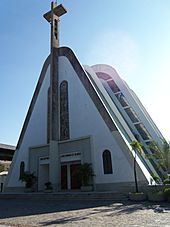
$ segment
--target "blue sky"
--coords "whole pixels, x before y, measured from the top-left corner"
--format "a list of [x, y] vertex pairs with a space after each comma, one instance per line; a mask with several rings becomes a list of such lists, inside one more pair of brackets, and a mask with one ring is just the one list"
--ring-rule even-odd
[[[60, 46], [70, 46], [74, 51], [82, 64], [86, 64], [91, 65], [100, 63], [104, 63], [112, 65], [122, 77], [137, 94], [155, 122], [165, 137], [170, 141], [170, 110], [169, 103], [170, 91], [169, 87], [170, 81], [170, 0], [109, 0], [105, 1], [97, 0], [61, 0], [57, 2], [63, 4], [69, 12], [61, 18], [60, 29]], [[50, 9], [50, 0], [32, 0], [26, 1], [20, 0], [4, 1], [0, 0], [0, 7], [1, 11], [0, 18], [0, 102], [1, 106], [0, 117], [0, 143], [4, 143], [16, 145], [41, 69], [44, 61], [49, 53], [49, 34], [50, 32], [48, 23], [43, 19], [42, 15]]]

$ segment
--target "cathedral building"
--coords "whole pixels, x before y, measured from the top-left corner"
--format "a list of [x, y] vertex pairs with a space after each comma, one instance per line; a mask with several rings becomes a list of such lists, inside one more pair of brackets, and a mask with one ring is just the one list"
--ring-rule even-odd
[[155, 164], [146, 159], [145, 154], [149, 152], [148, 147], [149, 143], [154, 140], [159, 143], [163, 137], [137, 96], [129, 87], [125, 81], [121, 79], [113, 67], [106, 65], [82, 66], [72, 50], [67, 47], [58, 47], [58, 18], [65, 12], [63, 7], [60, 5], [54, 7], [44, 16], [51, 25], [51, 30], [52, 44], [51, 53], [44, 63], [34, 94], [31, 101], [19, 139], [5, 186], [5, 192], [20, 192], [24, 191], [24, 184], [21, 180], [21, 175], [26, 171], [33, 172], [37, 179], [36, 191], [43, 191], [46, 182], [51, 182], [55, 191], [79, 190], [82, 186], [78, 176], [78, 170], [81, 164], [86, 163], [90, 163], [94, 173], [91, 182], [94, 191], [130, 191], [134, 186], [134, 182], [133, 163], [134, 153], [131, 148], [130, 143], [135, 140], [139, 140], [143, 147], [143, 154], [137, 156], [137, 173], [139, 185], [145, 188], [152, 180], [152, 173], [158, 175]]

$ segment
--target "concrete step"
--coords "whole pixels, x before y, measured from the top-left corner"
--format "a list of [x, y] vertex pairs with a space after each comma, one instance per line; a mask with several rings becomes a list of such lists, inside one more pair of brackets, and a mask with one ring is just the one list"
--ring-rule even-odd
[[0, 193], [0, 199], [38, 199], [52, 200], [50, 199], [57, 200], [112, 200], [117, 201], [128, 200], [128, 195], [126, 194], [121, 193], [117, 192], [59, 192], [57, 193], [14, 193]]

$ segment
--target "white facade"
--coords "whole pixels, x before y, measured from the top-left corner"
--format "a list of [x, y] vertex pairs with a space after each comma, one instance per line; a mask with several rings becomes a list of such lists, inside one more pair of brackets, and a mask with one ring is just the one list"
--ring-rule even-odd
[[[80, 81], [70, 63], [66, 57], [61, 57], [60, 60], [61, 70], [59, 75], [61, 75], [60, 82], [64, 80], [68, 81], [69, 87], [69, 105], [70, 117], [70, 139], [73, 139], [89, 135], [92, 136], [93, 146], [92, 152], [92, 156], [93, 166], [95, 174], [95, 183], [99, 183], [101, 184], [105, 183], [122, 182], [133, 182], [133, 169], [130, 165], [125, 156], [121, 150], [118, 143], [110, 132], [107, 126], [101, 117], [90, 97]], [[111, 154], [112, 158], [113, 174], [104, 175], [102, 165], [102, 154], [104, 150], [108, 150], [112, 152]], [[119, 162], [115, 161], [119, 159]], [[124, 174], [126, 171], [126, 175]]]
[[2, 171], [4, 172], [0, 172], [0, 192], [4, 191], [3, 190], [3, 189], [6, 179], [8, 172], [9, 171]]
[[[24, 162], [25, 171], [34, 172], [38, 179], [36, 190], [43, 191], [44, 183], [49, 181], [53, 170], [52, 165], [59, 162], [58, 174], [62, 179], [58, 179], [60, 191], [64, 187], [69, 190], [77, 187], [73, 170], [81, 163], [87, 162], [91, 162], [95, 175], [92, 181], [95, 190], [123, 190], [122, 188], [130, 187], [134, 185], [133, 165], [133, 154], [129, 145], [135, 138], [130, 126], [110, 96], [106, 86], [103, 86], [95, 72], [103, 72], [111, 75], [124, 94], [139, 116], [141, 121], [145, 123], [145, 126], [154, 139], [158, 136], [154, 131], [156, 126], [152, 124], [148, 125], [148, 121], [144, 114], [144, 108], [134, 99], [130, 93], [129, 89], [120, 79], [112, 67], [106, 66], [82, 67], [72, 51], [68, 48], [59, 48], [59, 70], [58, 74], [59, 84], [59, 88], [64, 80], [68, 85], [68, 126], [69, 136], [66, 140], [52, 141], [48, 141], [48, 126], [49, 122], [48, 97], [48, 91], [50, 84], [50, 76], [49, 57], [44, 65], [23, 127], [6, 184], [5, 191], [18, 190], [23, 190], [24, 184], [19, 180], [21, 162]], [[147, 185], [151, 178], [147, 165], [140, 156], [137, 159], [138, 164], [137, 168], [139, 184]], [[108, 151], [111, 157], [111, 163], [112, 169], [108, 174], [104, 169], [104, 151]], [[62, 123], [61, 118], [61, 95], [59, 91], [58, 97], [59, 117], [59, 128]], [[58, 152], [58, 159], [50, 162], [50, 149]], [[58, 127], [60, 138], [62, 132]], [[151, 118], [148, 117], [151, 123]]]

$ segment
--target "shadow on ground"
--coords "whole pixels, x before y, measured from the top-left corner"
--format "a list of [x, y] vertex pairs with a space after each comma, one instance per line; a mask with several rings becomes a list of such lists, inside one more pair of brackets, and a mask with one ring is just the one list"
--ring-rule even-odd
[[0, 219], [5, 219], [17, 217], [28, 216], [33, 215], [44, 214], [57, 213], [65, 211], [76, 211], [90, 208], [94, 208], [85, 214], [87, 215], [81, 215], [75, 216], [71, 216], [67, 215], [66, 217], [58, 218], [54, 220], [49, 220], [39, 223], [43, 226], [62, 224], [74, 222], [83, 220], [93, 215], [99, 215], [104, 213], [108, 216], [124, 214], [130, 214], [136, 212], [140, 210], [148, 210], [152, 209], [155, 212], [164, 213], [170, 211], [170, 204], [166, 203], [151, 203], [147, 202], [137, 203], [133, 203], [129, 201], [117, 202], [109, 201], [105, 201], [97, 200], [99, 201], [81, 200], [63, 200], [65, 201], [57, 200], [40, 200], [8, 199], [0, 199]]

